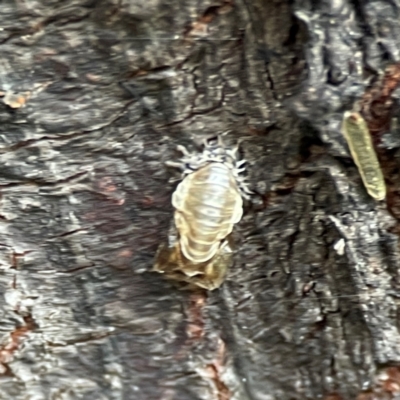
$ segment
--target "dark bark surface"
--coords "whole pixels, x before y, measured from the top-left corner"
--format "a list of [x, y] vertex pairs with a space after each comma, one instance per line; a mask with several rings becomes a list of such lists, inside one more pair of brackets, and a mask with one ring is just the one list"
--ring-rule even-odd
[[[399, 1], [301, 0], [276, 0], [196, 1], [192, 0], [4, 1], [0, 4], [0, 87], [3, 97], [0, 106], [0, 223], [1, 289], [0, 399], [32, 400], [59, 399], [207, 400], [382, 399], [400, 398], [399, 267], [398, 235], [400, 218], [398, 100], [400, 34]], [[179, 156], [175, 149], [179, 143], [193, 149], [203, 138], [228, 131], [225, 140], [233, 145], [239, 141], [255, 198], [234, 230], [235, 261], [222, 288], [209, 293], [182, 292], [151, 270], [157, 246], [165, 239], [172, 216], [171, 195], [175, 186], [164, 163]], [[370, 126], [387, 183], [387, 201], [379, 203], [368, 197], [339, 128], [343, 114], [356, 103]]]

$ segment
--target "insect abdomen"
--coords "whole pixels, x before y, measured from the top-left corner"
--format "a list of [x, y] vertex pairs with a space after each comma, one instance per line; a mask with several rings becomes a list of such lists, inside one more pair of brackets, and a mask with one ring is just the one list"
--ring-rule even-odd
[[175, 216], [175, 223], [180, 235], [180, 242], [182, 251], [185, 257], [193, 262], [198, 263], [210, 260], [217, 252], [221, 243], [232, 231], [233, 225], [239, 221], [242, 215], [242, 199], [235, 180], [229, 168], [221, 163], [209, 163], [209, 164], [187, 176], [178, 186], [173, 196], [172, 203], [176, 209]]

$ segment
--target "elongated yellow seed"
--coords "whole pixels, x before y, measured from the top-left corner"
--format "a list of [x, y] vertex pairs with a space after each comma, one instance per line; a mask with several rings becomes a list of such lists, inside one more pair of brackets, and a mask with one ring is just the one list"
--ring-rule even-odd
[[386, 188], [383, 175], [374, 149], [369, 130], [365, 121], [359, 113], [355, 112], [345, 112], [343, 120], [342, 131], [348, 144], [352, 156], [354, 161], [357, 166], [365, 187], [370, 196], [377, 200], [383, 200], [386, 196]]

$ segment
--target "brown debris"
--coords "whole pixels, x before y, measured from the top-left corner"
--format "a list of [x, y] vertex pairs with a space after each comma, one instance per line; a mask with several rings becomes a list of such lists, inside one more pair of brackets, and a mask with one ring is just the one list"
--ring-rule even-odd
[[3, 97], [2, 102], [8, 106], [13, 109], [16, 109], [24, 107], [31, 96], [32, 92], [28, 91], [24, 92], [16, 92], [8, 91], [6, 92], [1, 92]]
[[392, 395], [393, 396], [400, 394], [400, 367], [389, 367], [384, 371], [383, 375], [380, 380], [381, 390]]
[[19, 267], [19, 260], [25, 258], [23, 257], [33, 252], [30, 250], [28, 250], [22, 253], [18, 253], [14, 251], [12, 252], [11, 257], [11, 268], [14, 269], [18, 269]]
[[8, 340], [4, 344], [0, 346], [0, 375], [8, 374], [9, 370], [8, 364], [12, 361], [14, 357], [14, 353], [20, 348], [23, 341], [26, 337], [29, 332], [33, 331], [35, 325], [33, 319], [30, 317], [24, 317], [25, 325], [18, 327], [10, 333]]
[[207, 296], [205, 291], [200, 291], [196, 293], [191, 293], [190, 298], [190, 304], [187, 311], [187, 319], [186, 334], [190, 341], [196, 341], [201, 340], [204, 336], [204, 328], [205, 324], [204, 319], [203, 312], [206, 302]]
[[[190, 293], [189, 300], [189, 306], [187, 307], [186, 316], [187, 323], [185, 329], [187, 338], [177, 354], [176, 359], [181, 359], [191, 353], [191, 348], [198, 346], [200, 341], [207, 341], [206, 335], [204, 311], [207, 299], [207, 291], [198, 291]], [[221, 375], [225, 368], [226, 352], [226, 346], [224, 341], [218, 337], [215, 356], [211, 362], [196, 370], [202, 378], [210, 382], [214, 386], [213, 390], [215, 394], [211, 399], [220, 400], [229, 400], [231, 397], [231, 392], [227, 386], [222, 380]]]
[[223, 381], [221, 375], [225, 367], [226, 351], [226, 346], [224, 341], [219, 337], [216, 356], [212, 363], [205, 365], [205, 367], [200, 370], [201, 375], [205, 378], [211, 380], [214, 385], [216, 399], [221, 400], [229, 400], [231, 397], [231, 392], [227, 386]]
[[390, 127], [390, 117], [394, 100], [391, 97], [394, 91], [400, 85], [400, 63], [389, 65], [382, 78], [375, 82], [365, 93], [360, 103], [361, 109], [361, 113], [365, 119], [372, 135], [380, 135], [388, 131]]
[[33, 85], [32, 90], [27, 91], [7, 90], [0, 90], [0, 98], [2, 98], [3, 103], [9, 107], [13, 109], [17, 109], [22, 108], [26, 105], [29, 99], [34, 95], [36, 95], [47, 88], [52, 82], [44, 82], [42, 83], [38, 83]]
[[192, 22], [188, 27], [185, 33], [185, 37], [202, 37], [206, 36], [209, 32], [208, 26], [211, 22], [215, 20], [215, 18], [222, 14], [228, 13], [232, 9], [233, 5], [231, 1], [227, 0], [222, 5], [209, 7], [197, 20]]
[[229, 389], [221, 379], [220, 375], [218, 370], [214, 364], [209, 364], [206, 366], [206, 370], [215, 385], [217, 392], [217, 399], [220, 400], [229, 400], [231, 397], [231, 393]]

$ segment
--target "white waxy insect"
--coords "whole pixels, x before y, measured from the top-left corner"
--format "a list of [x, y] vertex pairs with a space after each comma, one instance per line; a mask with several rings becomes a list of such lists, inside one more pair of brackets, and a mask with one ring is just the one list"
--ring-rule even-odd
[[352, 156], [356, 164], [368, 194], [373, 198], [380, 201], [386, 198], [386, 188], [384, 178], [373, 145], [368, 127], [362, 116], [356, 112], [345, 112], [342, 126], [342, 130], [347, 142]]
[[251, 193], [240, 174], [244, 170], [243, 165], [246, 161], [238, 161], [236, 147], [232, 150], [225, 148], [219, 136], [217, 140], [209, 140], [205, 142], [204, 151], [199, 154], [191, 154], [182, 145], [178, 148], [184, 155], [180, 163], [167, 163], [183, 169], [184, 178], [177, 188], [172, 197], [172, 203], [175, 209], [174, 216], [174, 232], [170, 233], [168, 249], [163, 244], [160, 248], [156, 259], [155, 270], [167, 274], [170, 278], [182, 281], [211, 290], [221, 286], [229, 264], [232, 251], [228, 242], [228, 237], [231, 233], [235, 224], [240, 221], [243, 213], [243, 197], [247, 197]]

